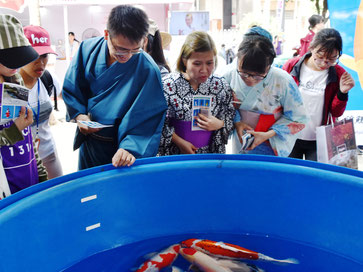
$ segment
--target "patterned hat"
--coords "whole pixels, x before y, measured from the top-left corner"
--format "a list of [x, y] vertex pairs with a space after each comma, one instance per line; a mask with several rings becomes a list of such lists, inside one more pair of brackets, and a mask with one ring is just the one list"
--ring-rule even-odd
[[35, 60], [39, 57], [38, 53], [32, 48], [28, 40], [24, 34], [22, 25], [17, 18], [11, 15], [5, 14], [0, 14], [0, 63], [6, 67], [12, 69], [19, 68]]

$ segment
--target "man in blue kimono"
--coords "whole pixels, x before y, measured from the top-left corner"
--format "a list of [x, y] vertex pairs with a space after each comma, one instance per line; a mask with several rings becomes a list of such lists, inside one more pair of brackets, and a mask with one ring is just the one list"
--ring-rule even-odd
[[[63, 96], [67, 109], [67, 121], [75, 120], [78, 124], [74, 145], [74, 150], [80, 147], [79, 158], [79, 169], [83, 169], [112, 162], [115, 167], [132, 165], [136, 158], [155, 156], [157, 152], [167, 107], [162, 88], [159, 69], [150, 56], [141, 49], [145, 38], [148, 32], [148, 18], [144, 11], [128, 5], [121, 5], [113, 8], [110, 13], [105, 32], [103, 37], [88, 39], [82, 43], [66, 74], [63, 89]], [[92, 128], [78, 122], [80, 121], [93, 121], [112, 126], [100, 129]]]

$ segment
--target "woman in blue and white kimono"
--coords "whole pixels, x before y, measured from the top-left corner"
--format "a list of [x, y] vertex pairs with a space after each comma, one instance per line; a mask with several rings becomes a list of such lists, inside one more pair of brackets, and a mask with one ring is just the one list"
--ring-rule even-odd
[[[296, 134], [304, 128], [308, 120], [307, 116], [305, 112], [302, 99], [296, 84], [286, 72], [281, 69], [272, 66], [273, 61], [276, 56], [270, 33], [259, 27], [254, 27], [245, 35], [243, 40], [239, 47], [237, 57], [237, 61], [231, 64], [228, 71], [224, 76], [235, 93], [235, 106], [237, 109], [235, 123], [235, 130], [233, 136], [233, 153], [240, 153], [270, 155], [275, 155], [286, 157], [290, 154], [296, 140]], [[247, 132], [254, 136], [254, 140], [251, 146], [245, 150], [242, 150], [242, 135]]]

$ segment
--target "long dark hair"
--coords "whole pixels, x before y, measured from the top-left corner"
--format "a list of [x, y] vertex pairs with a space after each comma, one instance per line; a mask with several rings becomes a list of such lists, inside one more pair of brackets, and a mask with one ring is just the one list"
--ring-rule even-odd
[[257, 35], [245, 35], [243, 40], [239, 46], [237, 55], [239, 60], [243, 59], [241, 67], [242, 70], [254, 72], [262, 74], [265, 73], [268, 66], [272, 65], [273, 62], [276, 55], [273, 44], [267, 37], [256, 34]]
[[74, 32], [70, 32], [69, 31], [68, 36], [70, 35], [74, 37], [74, 41], [78, 42], [79, 44], [79, 40], [76, 39], [75, 36]]
[[152, 57], [157, 64], [162, 66], [164, 67], [170, 72], [171, 70], [167, 63], [163, 52], [161, 35], [159, 30], [157, 30], [154, 36], [150, 34], [147, 35], [148, 40], [145, 51]]

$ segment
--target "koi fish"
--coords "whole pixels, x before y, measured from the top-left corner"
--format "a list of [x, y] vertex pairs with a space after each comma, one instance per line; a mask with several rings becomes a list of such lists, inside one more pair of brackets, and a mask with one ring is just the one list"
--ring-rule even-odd
[[169, 266], [173, 263], [178, 256], [179, 252], [181, 246], [178, 244], [174, 244], [161, 252], [150, 259], [144, 262], [136, 271], [137, 272], [159, 272], [160, 270]]
[[218, 259], [196, 250], [192, 248], [182, 248], [180, 251], [180, 255], [192, 264], [190, 268], [191, 271], [206, 272], [265, 272], [261, 270], [254, 265], [238, 262], [230, 260], [226, 260]]
[[232, 270], [220, 266], [216, 260], [210, 256], [194, 249], [192, 248], [181, 248], [180, 251], [181, 256], [192, 264], [196, 266], [200, 269], [205, 272], [232, 272]]
[[227, 243], [221, 242], [217, 242], [209, 240], [195, 239], [189, 239], [182, 242], [181, 244], [186, 247], [193, 248], [197, 250], [216, 257], [227, 259], [231, 259], [238, 260], [243, 259], [260, 260], [283, 263], [296, 264], [299, 262], [293, 258], [289, 259], [281, 260], [275, 259], [260, 253], [235, 245]]

